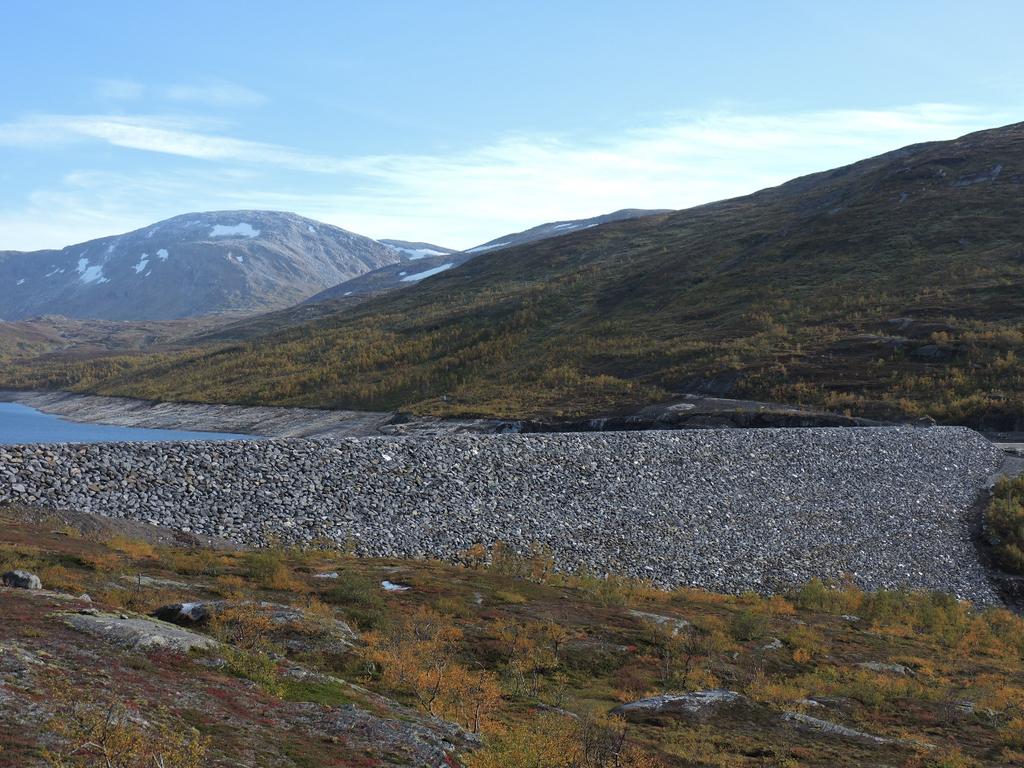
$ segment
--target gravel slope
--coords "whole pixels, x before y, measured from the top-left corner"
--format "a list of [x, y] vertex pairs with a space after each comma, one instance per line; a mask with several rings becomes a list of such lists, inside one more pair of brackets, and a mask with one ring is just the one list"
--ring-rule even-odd
[[324, 536], [354, 543], [362, 555], [451, 558], [474, 543], [501, 540], [526, 551], [535, 542], [550, 547], [561, 566], [648, 577], [667, 585], [686, 584], [722, 591], [773, 590], [815, 577], [836, 578], [848, 573], [866, 588], [900, 587], [939, 589], [981, 602], [998, 601], [969, 537], [971, 510], [1003, 456], [979, 434], [964, 428], [826, 428], [521, 435], [450, 435], [431, 440], [379, 437], [330, 441], [281, 440], [241, 443], [178, 443], [0, 448], [0, 498], [127, 517], [258, 544], [269, 535], [296, 542]]

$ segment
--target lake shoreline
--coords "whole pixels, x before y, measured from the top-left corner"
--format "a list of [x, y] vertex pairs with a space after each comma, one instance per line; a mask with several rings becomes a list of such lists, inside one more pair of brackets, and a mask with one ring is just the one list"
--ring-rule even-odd
[[264, 439], [259, 436], [243, 433], [138, 427], [74, 421], [52, 413], [46, 413], [27, 404], [0, 401], [0, 446], [108, 443], [170, 442], [206, 442], [247, 441]]
[[380, 434], [379, 428], [395, 415], [387, 412], [332, 411], [313, 409], [190, 403], [174, 403], [64, 392], [0, 390], [0, 402], [16, 403], [75, 422], [123, 427], [239, 434], [270, 438], [293, 437], [305, 438], [320, 437], [362, 436]]

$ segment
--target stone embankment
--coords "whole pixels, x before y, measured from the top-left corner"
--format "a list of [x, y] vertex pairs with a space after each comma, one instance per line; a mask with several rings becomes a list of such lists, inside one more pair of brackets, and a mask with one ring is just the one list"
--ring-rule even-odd
[[473, 544], [502, 541], [525, 552], [535, 545], [550, 549], [560, 567], [647, 577], [666, 585], [685, 584], [724, 591], [771, 590], [817, 578], [851, 576], [867, 588], [900, 587], [940, 589], [982, 602], [997, 601], [971, 539], [970, 524], [987, 479], [999, 466], [1003, 455], [979, 434], [965, 428], [825, 428], [518, 435], [445, 435], [432, 440], [380, 437], [324, 441], [274, 440], [251, 442], [26, 446], [0, 447], [0, 499], [100, 513], [258, 544], [271, 540], [348, 542], [364, 555], [454, 558]]

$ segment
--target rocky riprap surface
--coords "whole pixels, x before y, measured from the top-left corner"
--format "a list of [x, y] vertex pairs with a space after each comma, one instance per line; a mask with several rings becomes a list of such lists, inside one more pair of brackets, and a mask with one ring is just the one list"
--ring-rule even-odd
[[501, 541], [523, 552], [537, 545], [550, 548], [559, 567], [648, 577], [664, 585], [686, 584], [720, 591], [773, 590], [819, 577], [835, 579], [848, 574], [866, 588], [904, 587], [938, 589], [986, 603], [998, 601], [970, 538], [970, 518], [988, 477], [1000, 466], [1001, 453], [977, 433], [964, 428], [828, 428], [521, 435], [450, 435], [431, 440], [383, 437], [329, 441], [275, 440], [253, 442], [119, 444], [0, 447], [0, 499], [135, 519], [258, 545], [271, 540], [306, 543], [319, 539], [349, 542], [363, 555], [454, 558], [474, 544]]

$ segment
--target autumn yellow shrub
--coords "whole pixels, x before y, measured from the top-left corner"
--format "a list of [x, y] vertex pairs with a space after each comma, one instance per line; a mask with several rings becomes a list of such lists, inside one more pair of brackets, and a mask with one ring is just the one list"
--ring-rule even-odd
[[475, 733], [489, 725], [491, 715], [501, 702], [501, 690], [494, 675], [484, 670], [471, 670], [460, 663], [458, 656], [463, 635], [447, 618], [430, 608], [422, 607], [388, 628], [364, 634], [365, 647], [362, 652], [377, 668], [381, 683], [389, 690], [407, 695], [425, 712], [456, 721]]
[[487, 565], [489, 555], [486, 547], [483, 544], [477, 543], [460, 553], [458, 560], [467, 567], [475, 569], [481, 568]]
[[799, 625], [788, 632], [785, 637], [786, 643], [793, 649], [792, 654], [794, 661], [801, 664], [808, 664], [814, 659], [827, 653], [828, 649], [826, 638], [821, 632], [809, 626]]
[[[983, 764], [978, 760], [965, 753], [957, 746], [941, 748], [926, 756], [922, 764], [924, 768], [980, 768]], [[1011, 760], [1006, 762], [1007, 765], [1017, 764]]]
[[99, 765], [108, 768], [201, 768], [206, 764], [206, 754], [211, 740], [183, 723], [169, 721], [164, 713], [149, 714], [143, 720], [118, 701], [84, 700], [75, 692], [56, 683], [51, 686], [47, 699], [55, 712], [45, 725], [52, 740], [42, 752], [42, 758], [50, 768], [92, 768]]
[[1013, 749], [1024, 749], [1024, 717], [1019, 716], [1011, 719], [1000, 729], [998, 737], [1001, 745]]
[[700, 605], [720, 605], [729, 604], [735, 602], [735, 598], [730, 595], [703, 590], [684, 586], [685, 587], [678, 587], [670, 593], [670, 597], [674, 598], [686, 603]]
[[864, 600], [864, 593], [851, 581], [844, 581], [837, 584], [830, 584], [818, 579], [813, 579], [798, 589], [791, 597], [796, 606], [802, 609], [837, 614], [855, 614], [860, 611]]
[[469, 618], [474, 615], [473, 609], [466, 599], [459, 596], [443, 596], [434, 601], [434, 608], [443, 615], [458, 618]]
[[109, 572], [118, 569], [122, 564], [122, 559], [120, 555], [113, 553], [84, 553], [78, 556], [79, 561], [85, 566], [97, 572]]
[[204, 575], [215, 576], [232, 561], [232, 555], [205, 548], [185, 550], [173, 548], [158, 549], [158, 555], [162, 565], [177, 573], [189, 575]]
[[125, 587], [113, 586], [93, 591], [90, 595], [98, 602], [113, 607], [140, 613], [149, 613], [161, 606], [172, 603], [181, 602], [182, 596], [178, 591], [164, 588], [132, 586], [129, 581], [124, 581]]
[[974, 676], [974, 685], [977, 691], [975, 699], [977, 708], [983, 710], [989, 710], [1000, 712], [1009, 710], [1024, 711], [1024, 688], [1009, 682], [1004, 675], [989, 673], [984, 673]]
[[503, 542], [498, 540], [493, 546], [490, 552], [489, 567], [497, 573], [540, 583], [546, 582], [554, 573], [554, 558], [550, 548], [537, 544], [531, 546], [529, 554], [524, 555], [520, 554]]
[[302, 610], [302, 620], [288, 623], [289, 629], [298, 633], [313, 636], [326, 636], [332, 634], [334, 630], [335, 612], [334, 608], [312, 595], [309, 595], [295, 606]]
[[81, 593], [86, 590], [80, 577], [64, 566], [58, 565], [52, 565], [39, 570], [38, 575], [45, 588], [75, 593]]
[[275, 649], [272, 640], [276, 625], [268, 613], [250, 605], [230, 606], [215, 612], [210, 618], [208, 626], [211, 635], [224, 643], [246, 651], [267, 652]]
[[742, 641], [758, 640], [764, 637], [768, 630], [769, 618], [762, 610], [747, 607], [741, 610], [731, 617], [729, 625], [729, 633], [735, 640]]
[[269, 615], [253, 606], [239, 605], [216, 612], [210, 619], [208, 627], [210, 633], [222, 643], [220, 652], [227, 663], [227, 670], [236, 675], [253, 681], [269, 694], [280, 696], [284, 688], [277, 671], [277, 664], [272, 655], [279, 651], [271, 636], [277, 627]]
[[798, 679], [793, 679], [781, 677], [775, 678], [768, 675], [763, 670], [759, 670], [747, 685], [744, 692], [752, 699], [759, 702], [779, 706], [791, 705], [795, 702], [806, 698], [809, 694], [809, 688]]
[[663, 764], [659, 760], [629, 741], [627, 729], [621, 721], [605, 717], [570, 718], [559, 714], [547, 713], [514, 725], [490, 737], [482, 748], [463, 757], [468, 768], [654, 768]]
[[107, 542], [107, 546], [135, 560], [148, 559], [152, 559], [157, 557], [157, 549], [151, 544], [142, 540], [132, 539], [121, 536], [115, 536]]
[[244, 560], [248, 576], [262, 587], [268, 589], [282, 591], [301, 592], [307, 588], [304, 582], [300, 581], [288, 565], [284, 551], [277, 549], [264, 549], [246, 553]]
[[499, 590], [494, 593], [495, 599], [501, 602], [511, 604], [522, 604], [527, 602], [527, 597], [518, 592], [510, 590]]
[[247, 581], [239, 576], [229, 574], [225, 574], [216, 577], [214, 581], [214, 589], [222, 596], [229, 599], [238, 599], [242, 597], [247, 593], [249, 585]]

